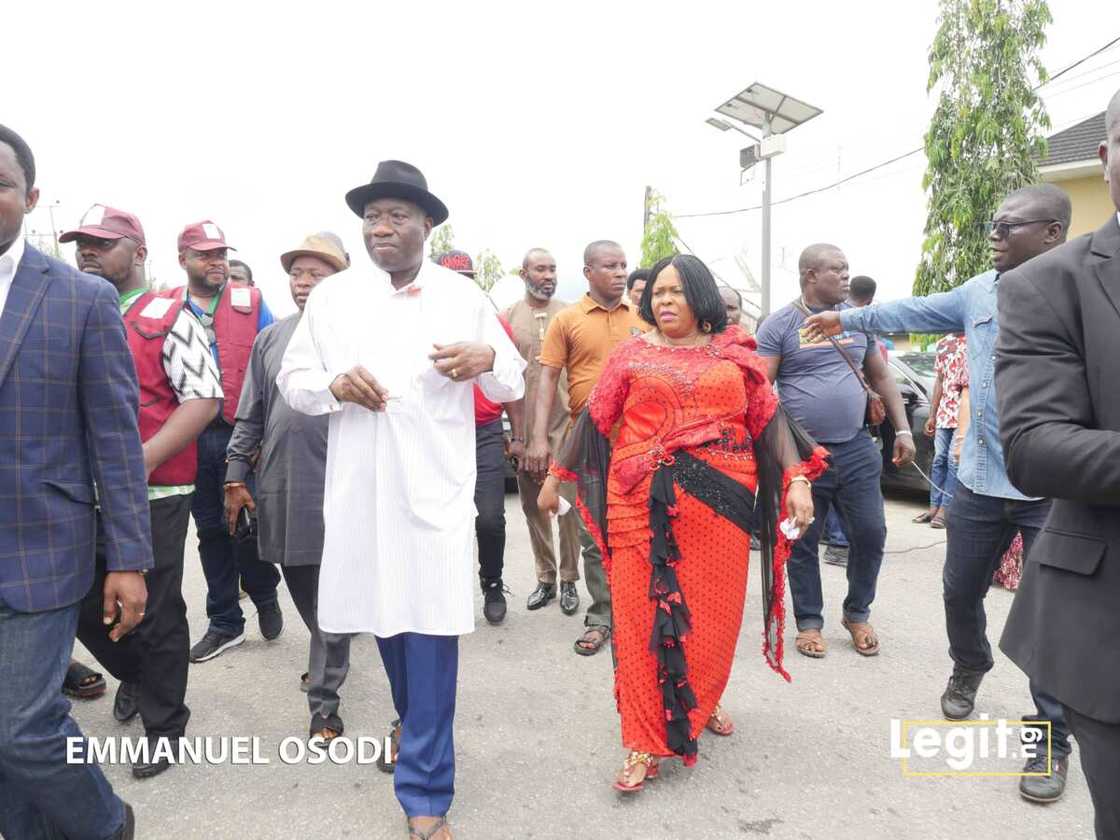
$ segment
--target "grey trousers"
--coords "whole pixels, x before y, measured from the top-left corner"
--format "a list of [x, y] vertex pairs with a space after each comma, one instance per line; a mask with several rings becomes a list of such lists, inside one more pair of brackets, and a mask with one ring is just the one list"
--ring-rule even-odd
[[583, 553], [584, 567], [584, 581], [592, 601], [585, 615], [585, 625], [589, 627], [602, 626], [610, 628], [612, 624], [611, 595], [600, 550], [580, 519], [579, 538]]
[[308, 701], [311, 715], [310, 735], [327, 727], [341, 734], [344, 726], [338, 715], [340, 700], [338, 693], [348, 674], [351, 634], [326, 633], [319, 629], [317, 618], [317, 604], [319, 567], [315, 565], [303, 566], [282, 566], [281, 570], [294, 603], [311, 635], [308, 667], [309, 681]]
[[[540, 583], [556, 584], [558, 572], [552, 526], [552, 517], [537, 507], [537, 499], [542, 485], [528, 474], [519, 471], [517, 475], [518, 488], [521, 505], [529, 530], [531, 545], [535, 560], [537, 578]], [[559, 566], [559, 580], [567, 582], [579, 581], [580, 521], [578, 512], [574, 509], [558, 518], [560, 559]]]

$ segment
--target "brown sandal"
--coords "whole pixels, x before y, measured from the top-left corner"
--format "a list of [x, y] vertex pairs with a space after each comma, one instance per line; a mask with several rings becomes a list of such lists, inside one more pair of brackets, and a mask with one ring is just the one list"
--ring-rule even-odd
[[735, 731], [735, 727], [734, 723], [718, 704], [713, 710], [706, 724], [706, 728], [717, 735], [726, 737], [731, 735]]
[[341, 733], [329, 727], [324, 727], [316, 732], [311, 736], [311, 740], [319, 739], [324, 746], [330, 744], [330, 742], [339, 737]]
[[912, 523], [923, 524], [927, 524], [933, 519], [936, 514], [936, 512], [925, 511], [912, 519]]
[[[446, 817], [435, 817], [435, 822], [424, 829], [413, 826], [412, 820], [417, 819], [422, 819], [422, 817], [415, 817], [407, 820], [408, 838], [419, 840], [453, 840], [449, 825], [446, 820]], [[446, 833], [437, 838], [436, 834], [440, 834], [446, 828]]]
[[398, 719], [391, 722], [391, 730], [389, 736], [389, 756], [383, 752], [377, 756], [376, 765], [380, 771], [387, 773], [394, 773], [399, 751], [399, 746], [401, 735], [401, 721]]
[[643, 789], [646, 780], [656, 779], [659, 774], [659, 759], [650, 753], [631, 751], [625, 760], [624, 765], [613, 785], [616, 790], [625, 793], [635, 793]]
[[584, 633], [574, 644], [575, 653], [585, 656], [590, 656], [596, 654], [606, 644], [610, 637], [611, 629], [604, 625], [595, 625], [587, 628]]
[[863, 656], [873, 656], [879, 654], [880, 644], [874, 629], [868, 622], [850, 622], [845, 618], [841, 623], [850, 633], [855, 649]]
[[932, 517], [929, 523], [930, 527], [934, 529], [946, 529], [946, 518], [943, 512], [939, 511], [936, 515]]
[[819, 629], [809, 629], [798, 632], [795, 641], [795, 646], [798, 652], [810, 658], [824, 658], [827, 651], [823, 637]]

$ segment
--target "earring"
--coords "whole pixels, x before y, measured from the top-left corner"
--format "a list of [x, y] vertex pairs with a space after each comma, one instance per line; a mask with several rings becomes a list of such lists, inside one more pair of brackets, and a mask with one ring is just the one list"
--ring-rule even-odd
[[709, 333], [712, 331], [712, 327], [711, 323], [705, 320], [700, 323], [701, 331], [705, 333]]

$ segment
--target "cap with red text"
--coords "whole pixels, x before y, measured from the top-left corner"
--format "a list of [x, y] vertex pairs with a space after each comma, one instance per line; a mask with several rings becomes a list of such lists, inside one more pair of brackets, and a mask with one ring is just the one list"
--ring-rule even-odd
[[76, 229], [64, 232], [59, 238], [60, 243], [70, 242], [82, 236], [106, 240], [114, 240], [128, 238], [141, 245], [146, 245], [145, 236], [141, 223], [135, 215], [119, 209], [100, 204], [94, 204], [85, 213]]
[[473, 261], [468, 253], [460, 250], [451, 250], [437, 256], [434, 261], [445, 268], [473, 277], [474, 273]]
[[178, 238], [178, 250], [181, 254], [185, 250], [189, 249], [202, 252], [220, 249], [226, 249], [237, 250], [226, 242], [224, 232], [212, 221], [206, 220], [186, 226]]

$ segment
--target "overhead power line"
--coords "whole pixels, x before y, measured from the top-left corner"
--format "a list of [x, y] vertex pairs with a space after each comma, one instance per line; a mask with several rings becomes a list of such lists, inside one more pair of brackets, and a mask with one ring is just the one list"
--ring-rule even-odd
[[[830, 190], [914, 155], [924, 150], [924, 146], [921, 146], [825, 185], [805, 191], [771, 203], [771, 206], [777, 206]], [[1049, 78], [1046, 82], [1035, 87], [1035, 92], [1048, 85], [1087, 61], [1120, 43], [1120, 36], [1117, 36], [1104, 45], [1064, 68]], [[726, 210], [679, 214], [673, 214], [674, 218], [683, 219], [732, 215], [755, 211], [761, 209], [762, 205], [753, 205], [748, 207]], [[1079, 85], [1062, 92], [1068, 92], [1084, 85]], [[1094, 78], [1093, 82], [1100, 81]]]

